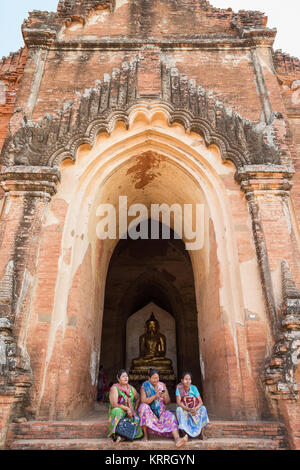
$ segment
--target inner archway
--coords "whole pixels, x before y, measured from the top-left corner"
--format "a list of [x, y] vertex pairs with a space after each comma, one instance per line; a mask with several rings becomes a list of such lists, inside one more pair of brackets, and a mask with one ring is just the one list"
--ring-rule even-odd
[[[177, 354], [176, 363], [172, 365], [178, 372], [179, 378], [183, 371], [188, 370], [193, 373], [193, 381], [202, 391], [202, 382], [200, 368], [198, 322], [193, 270], [189, 255], [182, 240], [174, 238], [174, 233], [172, 229], [170, 240], [163, 239], [135, 240], [128, 239], [119, 241], [112, 256], [108, 270], [105, 293], [104, 310], [102, 334], [101, 362], [104, 366], [109, 379], [114, 381], [117, 369], [126, 367], [126, 325], [130, 316], [152, 302], [172, 315], [175, 321]], [[140, 337], [136, 336], [137, 344]], [[167, 343], [172, 339], [167, 337]]]

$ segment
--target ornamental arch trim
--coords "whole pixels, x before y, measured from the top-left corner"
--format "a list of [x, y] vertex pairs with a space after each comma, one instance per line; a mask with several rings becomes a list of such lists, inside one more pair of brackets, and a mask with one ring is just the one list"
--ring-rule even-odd
[[[180, 74], [178, 69], [162, 64], [160, 95], [146, 96], [139, 96], [137, 75], [138, 71], [138, 58], [128, 63], [124, 62], [121, 68], [113, 71], [112, 76], [107, 76], [94, 88], [85, 90], [81, 97], [71, 102], [64, 103], [61, 109], [55, 114], [46, 114], [39, 122], [29, 121], [20, 108], [15, 111], [11, 122], [23, 120], [21, 127], [13, 134], [9, 131], [1, 153], [1, 160], [5, 166], [58, 166], [66, 157], [75, 160], [77, 150], [82, 144], [94, 145], [97, 135], [101, 132], [111, 133], [116, 123], [122, 121], [128, 127], [130, 114], [133, 108], [142, 104], [148, 106], [159, 105], [167, 111], [170, 124], [181, 123], [187, 132], [195, 132], [203, 137], [207, 146], [214, 144], [218, 146], [224, 160], [231, 160], [237, 169], [247, 165], [280, 165], [285, 156], [286, 150], [279, 150], [276, 144], [276, 131], [275, 120], [282, 120], [280, 113], [273, 113], [271, 124], [255, 124], [235, 113], [215, 98], [211, 91], [206, 91], [200, 86], [196, 86], [194, 80], [188, 80], [186, 74]], [[15, 116], [20, 112], [22, 116]]]

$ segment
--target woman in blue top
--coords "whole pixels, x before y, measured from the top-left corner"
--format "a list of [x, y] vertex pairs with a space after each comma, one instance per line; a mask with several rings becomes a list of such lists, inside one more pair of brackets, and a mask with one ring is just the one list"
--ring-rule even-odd
[[176, 396], [177, 407], [176, 412], [179, 428], [191, 437], [195, 437], [200, 436], [200, 439], [204, 440], [205, 438], [203, 429], [209, 422], [206, 409], [203, 403], [197, 387], [191, 384], [192, 376], [190, 372], [185, 372], [181, 378], [181, 383], [177, 385]]

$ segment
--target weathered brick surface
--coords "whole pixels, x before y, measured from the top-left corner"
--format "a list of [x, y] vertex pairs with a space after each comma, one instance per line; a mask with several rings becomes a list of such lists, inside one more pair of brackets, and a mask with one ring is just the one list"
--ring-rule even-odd
[[[10, 424], [8, 439], [10, 449], [47, 449], [51, 450], [60, 449], [100, 449], [104, 450], [112, 448], [111, 442], [106, 438], [107, 428], [107, 417], [103, 414], [95, 414], [85, 421], [61, 422], [30, 422], [22, 424]], [[288, 448], [285, 428], [281, 423], [263, 422], [250, 422], [242, 421], [238, 422], [212, 421], [206, 430], [207, 441], [202, 442], [197, 439], [191, 439], [185, 449], [190, 450], [204, 449], [209, 450], [225, 449], [240, 450], [262, 449], [269, 450], [283, 450]], [[130, 449], [134, 450], [151, 449], [170, 449], [174, 448], [173, 440], [167, 439], [161, 440], [157, 438], [152, 438], [147, 444], [137, 441], [133, 443], [124, 443], [117, 449]]]
[[[293, 403], [289, 403], [283, 402], [279, 404], [281, 411], [287, 425], [287, 437], [289, 444], [290, 448], [294, 450], [300, 450], [300, 402], [299, 400]], [[297, 375], [299, 381], [299, 372]]]
[[[80, 131], [80, 119], [133, 103], [137, 99], [164, 99], [174, 108], [181, 106], [181, 122], [200, 104], [195, 102], [195, 91], [199, 85], [233, 111], [255, 123], [268, 123], [267, 140], [278, 146], [281, 163], [293, 164], [295, 169], [291, 203], [288, 199], [288, 189], [263, 181], [258, 189], [253, 182], [252, 210], [243, 193], [232, 175], [217, 169], [214, 186], [222, 189], [233, 240], [227, 261], [220, 259], [220, 245], [229, 232], [220, 235], [211, 222], [208, 233], [210, 243], [206, 255], [209, 267], [204, 277], [201, 266], [196, 266], [202, 277], [197, 287], [201, 312], [198, 317], [201, 358], [205, 366], [204, 399], [210, 412], [225, 419], [262, 419], [274, 412], [267, 402], [259, 377], [266, 356], [272, 348], [275, 335], [272, 314], [281, 309], [281, 293], [276, 282], [283, 258], [288, 262], [295, 281], [300, 286], [298, 227], [300, 216], [300, 134], [299, 130], [300, 88], [300, 61], [279, 52], [272, 55], [274, 32], [266, 27], [267, 18], [261, 13], [215, 9], [205, 0], [135, 2], [131, 0], [117, 3], [110, 0], [68, 1], [60, 0], [57, 13], [33, 12], [22, 26], [26, 47], [0, 62], [0, 86], [5, 85], [5, 102], [0, 104], [0, 150], [7, 134], [9, 120], [12, 133], [16, 131], [24, 118], [38, 121], [47, 113], [52, 113], [58, 121], [57, 136], [45, 133], [45, 120], [38, 130], [35, 151], [40, 163], [47, 161], [36, 150], [42, 144], [49, 149], [53, 140], [73, 126]], [[101, 257], [107, 254], [101, 244], [87, 244], [85, 251], [78, 251], [78, 246], [90, 233], [86, 227], [80, 234], [71, 232], [70, 225], [75, 213], [70, 189], [64, 189], [78, 178], [78, 188], [84, 155], [76, 160], [76, 174], [69, 171], [73, 164], [62, 165], [62, 171], [69, 182], [63, 181], [64, 197], [59, 193], [46, 208], [45, 201], [21, 193], [8, 195], [3, 211], [4, 192], [0, 188], [0, 242], [1, 246], [0, 281], [12, 257], [16, 262], [17, 303], [14, 333], [28, 350], [34, 377], [27, 414], [45, 419], [76, 417], [92, 407], [96, 389], [94, 379], [98, 358], [103, 307], [98, 292], [104, 293], [106, 272], [97, 282], [95, 274], [101, 267]], [[15, 427], [28, 438], [28, 442], [15, 442], [15, 448], [63, 448], [62, 440], [73, 428], [63, 425], [59, 431], [55, 425], [44, 429], [42, 438], [26, 427]], [[234, 429], [227, 426], [215, 439], [232, 438], [230, 433], [242, 432], [249, 442], [229, 441], [208, 443], [208, 448], [266, 448], [280, 446], [278, 441], [256, 440], [258, 429], [245, 426]], [[235, 276], [240, 275], [240, 289], [226, 294], [239, 299], [240, 313], [228, 312], [221, 303], [225, 283], [221, 275], [221, 263], [230, 263]], [[292, 402], [279, 407], [288, 427], [291, 445], [299, 446], [299, 414]], [[96, 442], [83, 425], [75, 429], [69, 448], [104, 448], [109, 444]], [[212, 99], [206, 110], [212, 124], [220, 123], [221, 111]], [[253, 284], [249, 288], [258, 301], [252, 311], [243, 305], [249, 303], [247, 267], [251, 268]], [[95, 104], [86, 89], [102, 90], [100, 101]], [[233, 121], [223, 120], [223, 135], [229, 134]], [[152, 153], [148, 152], [139, 158], [147, 161], [150, 172]], [[63, 103], [73, 106], [72, 111], [60, 115]], [[117, 352], [111, 361], [112, 369], [121, 363]], [[258, 149], [254, 139], [247, 148], [253, 155]], [[236, 126], [236, 141], [243, 140], [245, 134]], [[187, 306], [193, 295], [184, 284], [181, 292], [187, 292]], [[24, 145], [22, 139], [16, 151], [22, 156]], [[79, 204], [92, 206], [89, 198], [81, 200]], [[110, 294], [112, 298], [120, 288], [113, 287]], [[120, 331], [111, 333], [122, 342]], [[188, 119], [184, 129], [190, 132]], [[85, 254], [79, 262], [78, 252]], [[265, 294], [266, 308], [261, 305]], [[176, 190], [170, 184], [165, 190]], [[3, 423], [7, 427], [8, 412]]]
[[10, 418], [15, 399], [13, 397], [5, 396], [0, 396], [0, 450], [4, 448], [6, 439], [6, 435], [8, 430]]
[[[130, 443], [121, 443], [117, 447], [106, 439], [91, 439], [87, 440], [81, 439], [74, 439], [67, 442], [64, 440], [47, 440], [17, 441], [12, 444], [11, 450], [170, 450], [174, 450], [174, 442], [170, 440], [160, 441], [150, 441], [146, 443], [142, 442]], [[216, 438], [218, 439], [208, 440], [203, 442], [194, 440], [186, 444], [183, 450], [266, 450], [288, 450], [284, 447], [281, 447], [281, 441], [276, 439], [272, 440], [268, 439], [257, 439], [253, 438], [245, 439]]]
[[21, 48], [18, 52], [12, 53], [7, 57], [2, 58], [0, 62], [0, 149], [1, 149], [5, 138], [10, 118], [15, 106], [17, 95], [27, 58], [27, 48]]
[[[129, 61], [138, 55], [131, 47], [131, 42], [152, 38], [156, 41], [186, 41], [205, 38], [216, 40], [224, 38], [239, 40], [239, 28], [259, 28], [264, 34], [267, 17], [257, 12], [241, 12], [237, 16], [231, 9], [225, 10], [213, 8], [206, 2], [188, 0], [180, 3], [159, 1], [150, 3], [144, 1], [139, 8], [127, 2], [115, 10], [110, 10], [110, 2], [93, 2], [93, 5], [80, 2], [74, 4], [60, 3], [58, 15], [33, 13], [25, 24], [26, 32], [34, 28], [38, 31], [43, 31], [42, 24], [48, 23], [56, 31], [61, 30], [60, 41], [82, 41], [92, 38], [101, 42], [101, 47], [84, 50], [74, 49], [61, 51], [59, 46], [45, 54], [40, 51], [31, 50], [24, 73], [21, 91], [18, 96], [18, 105], [34, 112], [35, 119], [48, 112], [52, 112], [57, 108], [57, 104], [74, 98], [76, 92], [83, 93], [84, 89], [93, 86], [96, 80], [102, 80], [105, 73], [110, 73], [124, 61]], [[267, 69], [262, 70], [258, 62], [248, 50], [231, 49], [229, 53], [217, 49], [202, 51], [200, 47], [192, 50], [176, 48], [163, 52], [165, 60], [205, 88], [211, 90], [228, 105], [245, 117], [258, 122], [260, 118], [262, 103], [261, 91], [258, 85]], [[278, 86], [274, 80], [268, 89], [271, 97], [278, 97]], [[30, 85], [35, 79], [38, 93], [33, 99]], [[112, 51], [107, 49], [108, 38], [118, 44]], [[281, 101], [276, 101], [276, 111], [282, 111]], [[271, 65], [271, 56], [263, 58]], [[96, 5], [103, 5], [100, 10], [95, 9]], [[98, 21], [102, 22], [99, 30]], [[154, 79], [151, 84], [156, 87]], [[150, 84], [150, 74], [147, 79]]]

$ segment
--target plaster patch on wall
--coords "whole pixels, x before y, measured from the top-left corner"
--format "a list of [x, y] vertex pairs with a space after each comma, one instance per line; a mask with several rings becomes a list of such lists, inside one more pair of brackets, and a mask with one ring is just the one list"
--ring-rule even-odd
[[68, 27], [69, 31], [75, 31], [81, 29], [82, 29], [82, 23], [78, 23], [80, 22], [74, 24]]
[[11, 204], [11, 199], [9, 196], [7, 199], [6, 197], [6, 202], [4, 211], [4, 215], [7, 215], [9, 212]]
[[260, 56], [259, 54], [260, 62], [261, 66], [266, 69], [267, 69], [269, 73], [273, 75], [274, 73], [269, 65], [264, 59], [261, 54]]
[[203, 380], [205, 380], [205, 367], [203, 359], [201, 353], [200, 354], [200, 367]]
[[162, 53], [162, 61], [166, 64], [171, 67], [176, 67], [176, 65], [177, 61], [169, 55], [168, 55], [164, 53]]
[[[81, 52], [75, 51], [69, 51], [64, 57], [64, 62], [72, 62], [78, 60], [80, 53]], [[80, 95], [80, 93], [78, 92], [76, 93]], [[81, 26], [82, 25], [78, 26], [81, 27]]]
[[59, 221], [51, 210], [49, 210], [46, 221], [44, 226], [46, 227], [54, 225], [59, 225]]
[[32, 56], [36, 66], [36, 71], [35, 69], [34, 77], [31, 84], [30, 94], [27, 101], [26, 108], [27, 113], [29, 118], [31, 119], [37, 100], [42, 80], [44, 73], [46, 59], [49, 51], [40, 49], [36, 53], [34, 52]]
[[283, 210], [285, 215], [288, 227], [288, 231], [291, 236], [292, 230], [292, 224], [291, 220], [290, 211], [288, 206], [288, 202], [283, 200], [282, 202], [283, 206]]
[[245, 61], [249, 62], [249, 58], [248, 55], [238, 56], [234, 54], [226, 54], [222, 59], [222, 63], [224, 64], [228, 64], [235, 67], [239, 66], [240, 62]]
[[300, 81], [298, 80], [294, 82], [293, 83], [292, 89], [294, 89], [293, 86], [298, 83], [298, 88], [293, 92], [292, 97], [292, 104], [295, 105], [299, 105], [300, 103]]
[[100, 39], [95, 35], [86, 35], [85, 38], [87, 40], [94, 41]]
[[281, 305], [282, 301], [282, 277], [281, 279], [282, 274], [281, 263], [279, 263], [276, 269], [272, 271], [271, 272], [272, 281], [273, 285], [273, 289], [275, 300], [276, 305]]
[[6, 87], [5, 83], [1, 80], [0, 81], [0, 105], [5, 105], [6, 101]]
[[260, 281], [258, 269], [256, 258], [252, 258], [251, 260], [240, 263], [241, 280], [243, 288], [244, 305], [246, 309], [254, 313], [255, 312], [259, 317], [264, 311], [264, 304], [262, 294]]
[[19, 345], [20, 352], [20, 356], [22, 363], [22, 368], [27, 371], [31, 371], [31, 367], [30, 358], [28, 353], [26, 349], [23, 345]]
[[96, 381], [97, 363], [97, 354], [94, 350], [91, 355], [90, 372], [92, 384], [94, 386], [96, 385]]
[[252, 373], [250, 359], [248, 349], [246, 349], [246, 359], [245, 361], [247, 369], [248, 369], [249, 375]]
[[115, 11], [124, 5], [130, 2], [127, 1], [129, 0], [116, 0]]
[[16, 311], [16, 317], [18, 317], [19, 313], [20, 313], [23, 302], [29, 287], [30, 283], [33, 278], [27, 269], [25, 269], [24, 274], [24, 276], [21, 290], [20, 295], [17, 302]]

